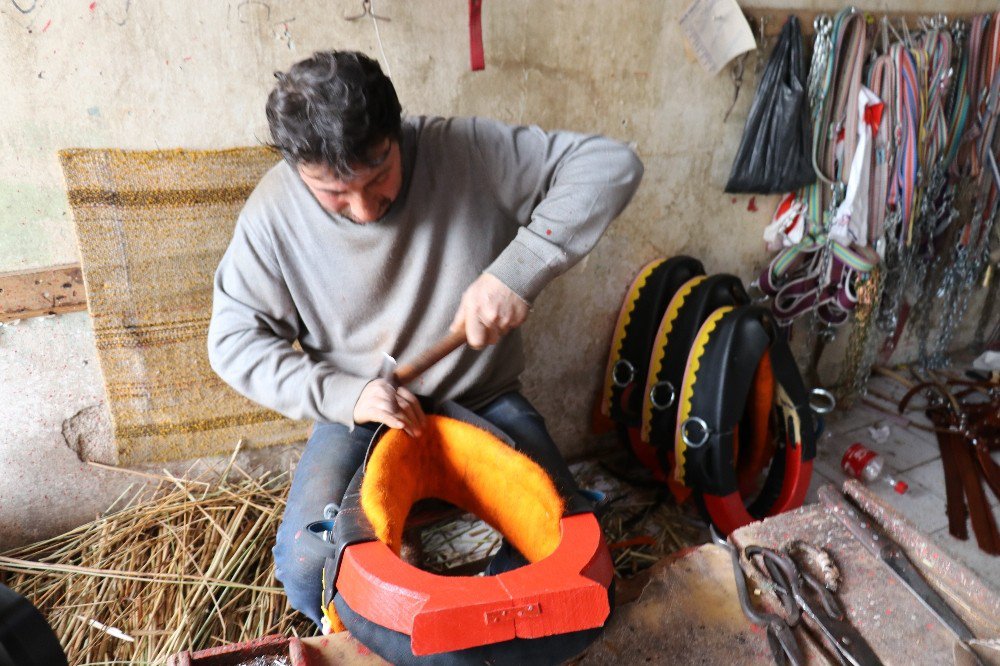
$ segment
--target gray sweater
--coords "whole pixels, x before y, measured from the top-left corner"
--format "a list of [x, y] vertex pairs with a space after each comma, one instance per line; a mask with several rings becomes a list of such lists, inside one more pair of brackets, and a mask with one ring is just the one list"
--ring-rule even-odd
[[[353, 425], [353, 408], [362, 389], [378, 372], [384, 351], [405, 362], [446, 334], [465, 289], [486, 270], [530, 303], [543, 287], [590, 251], [611, 221], [628, 203], [641, 180], [642, 164], [628, 147], [606, 138], [507, 125], [479, 118], [454, 119], [405, 117], [400, 140], [404, 181], [399, 196], [383, 219], [363, 226], [321, 208], [289, 163], [279, 163], [266, 174], [247, 201], [215, 276], [213, 314], [207, 339], [212, 368], [242, 395], [291, 417]], [[410, 386], [415, 393], [459, 402], [475, 410], [507, 391], [516, 390], [524, 362], [520, 333], [516, 331], [481, 352], [465, 348], [447, 357]]]

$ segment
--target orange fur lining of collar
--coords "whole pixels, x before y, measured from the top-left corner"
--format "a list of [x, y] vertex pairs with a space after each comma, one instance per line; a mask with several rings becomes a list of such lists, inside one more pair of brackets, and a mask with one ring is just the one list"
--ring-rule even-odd
[[476, 515], [496, 529], [532, 563], [544, 559], [555, 550], [561, 539], [560, 521], [565, 506], [548, 474], [535, 462], [506, 444], [491, 433], [465, 422], [437, 415], [429, 415], [421, 437], [414, 439], [401, 430], [390, 430], [381, 437], [368, 462], [361, 489], [361, 505], [378, 538], [399, 556], [405, 521], [414, 503], [425, 498], [442, 499]]

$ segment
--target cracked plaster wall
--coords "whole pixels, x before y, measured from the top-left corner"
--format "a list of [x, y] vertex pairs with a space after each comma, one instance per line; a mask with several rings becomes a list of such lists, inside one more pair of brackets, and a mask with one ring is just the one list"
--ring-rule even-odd
[[[586, 429], [619, 302], [636, 269], [655, 256], [689, 253], [702, 259], [710, 271], [730, 271], [749, 281], [766, 262], [759, 235], [773, 208], [774, 198], [731, 197], [721, 192], [756, 82], [751, 57], [743, 91], [728, 122], [722, 120], [734, 92], [726, 72], [711, 78], [686, 54], [677, 20], [687, 1], [509, 0], [484, 2], [485, 72], [471, 73], [468, 66], [467, 4], [461, 0], [375, 1], [375, 11], [392, 19], [378, 25], [388, 64], [406, 112], [451, 115], [482, 114], [510, 122], [604, 133], [634, 144], [647, 168], [638, 196], [591, 256], [543, 292], [528, 325], [530, 367], [525, 376], [526, 391], [546, 416], [559, 446], [571, 456], [596, 444]], [[361, 2], [288, 0], [135, 2], [127, 0], [0, 0], [0, 78], [6, 86], [0, 139], [0, 272], [78, 261], [56, 150], [66, 147], [209, 148], [254, 144], [267, 136], [262, 105], [274, 72], [320, 48], [353, 48], [380, 55], [371, 21], [346, 22], [342, 16], [359, 12]], [[53, 423], [66, 406], [49, 404], [18, 371], [19, 361], [43, 350], [54, 356], [75, 353], [59, 347], [66, 339], [35, 325], [38, 334], [0, 337], [0, 369], [14, 410]], [[995, 2], [982, 0], [903, 2], [874, 2], [868, 9], [966, 12], [995, 10]], [[28, 447], [28, 442], [10, 421], [0, 427], [0, 447]], [[88, 320], [82, 315], [67, 319], [60, 329], [93, 340]], [[774, 1], [769, 6], [836, 9], [841, 3]], [[93, 371], [78, 379], [96, 382]]]

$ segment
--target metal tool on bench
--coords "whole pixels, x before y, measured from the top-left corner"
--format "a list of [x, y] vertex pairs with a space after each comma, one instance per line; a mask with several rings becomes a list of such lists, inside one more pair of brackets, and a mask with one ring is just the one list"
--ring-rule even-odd
[[[760, 557], [775, 592], [786, 609], [795, 607], [797, 617], [799, 609], [809, 617], [826, 640], [841, 663], [856, 666], [876, 666], [882, 663], [865, 639], [846, 619], [846, 615], [835, 595], [805, 569], [797, 565], [790, 555], [771, 549], [755, 545], [746, 547], [744, 554], [751, 563], [755, 557]], [[800, 579], [806, 586], [799, 584]]]
[[737, 591], [741, 607], [746, 617], [754, 624], [765, 628], [769, 647], [775, 663], [779, 665], [789, 664], [796, 666], [805, 665], [805, 658], [796, 640], [791, 628], [799, 619], [798, 606], [785, 604], [786, 611], [790, 614], [787, 619], [773, 613], [760, 611], [752, 605], [746, 581], [740, 563], [739, 551], [724, 537], [720, 534], [714, 526], [710, 526], [713, 542], [729, 551], [731, 556]]
[[896, 543], [883, 532], [869, 515], [849, 501], [841, 492], [828, 483], [818, 490], [818, 495], [823, 505], [844, 524], [856, 539], [879, 560], [886, 564], [893, 573], [934, 616], [960, 639], [967, 642], [976, 638], [970, 629], [945, 601], [925, 580]]
[[[797, 564], [790, 555], [769, 548], [753, 545], [746, 548], [743, 553], [751, 563], [757, 556], [763, 564], [762, 574], [767, 577], [786, 613], [785, 617], [759, 611], [752, 606], [740, 563], [738, 551], [712, 527], [712, 541], [730, 550], [739, 597], [745, 615], [754, 623], [767, 628], [768, 643], [776, 664], [795, 664], [806, 663], [791, 628], [798, 624], [803, 612], [814, 622], [818, 630], [829, 643], [840, 663], [855, 666], [876, 666], [883, 663], [857, 630], [847, 621], [842, 608], [833, 593], [808, 572]], [[800, 580], [806, 584], [806, 590], [800, 584]]]

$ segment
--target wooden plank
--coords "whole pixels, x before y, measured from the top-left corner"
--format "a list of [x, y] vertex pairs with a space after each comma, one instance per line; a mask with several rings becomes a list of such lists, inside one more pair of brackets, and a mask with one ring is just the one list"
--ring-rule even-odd
[[[765, 39], [778, 37], [787, 18], [793, 14], [798, 16], [804, 37], [812, 37], [815, 33], [814, 22], [818, 15], [826, 15], [832, 19], [837, 12], [833, 10], [812, 10], [780, 8], [764, 7], [743, 7], [743, 12], [751, 26], [759, 42], [762, 29]], [[904, 23], [912, 31], [918, 29], [922, 20], [933, 18], [934, 13], [906, 11], [898, 12], [871, 11], [860, 9], [865, 15], [869, 23], [877, 23], [885, 15], [899, 31]], [[963, 20], [967, 23], [975, 14], [969, 13], [955, 14], [947, 13], [948, 21]]]
[[87, 306], [81, 268], [79, 264], [69, 264], [50, 268], [4, 273], [0, 274], [0, 322], [84, 310]]

